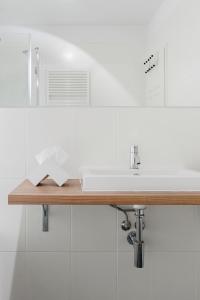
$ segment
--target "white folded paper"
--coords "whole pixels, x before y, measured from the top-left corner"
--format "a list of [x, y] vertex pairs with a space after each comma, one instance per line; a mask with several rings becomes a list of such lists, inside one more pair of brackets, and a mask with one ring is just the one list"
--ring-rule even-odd
[[67, 160], [69, 157], [69, 155], [59, 146], [54, 146], [52, 147], [46, 148], [40, 152], [40, 153], [35, 156], [35, 158], [39, 165], [40, 165], [47, 160], [52, 159], [54, 159], [59, 165], [63, 165]]
[[40, 184], [45, 178], [49, 176], [55, 181], [58, 186], [62, 186], [69, 178], [69, 176], [62, 166], [66, 161], [68, 159], [68, 155], [61, 147], [55, 146], [54, 147], [48, 148], [43, 150], [43, 151], [36, 155], [36, 160], [38, 163], [38, 167], [29, 174], [28, 178], [31, 183], [36, 186]]

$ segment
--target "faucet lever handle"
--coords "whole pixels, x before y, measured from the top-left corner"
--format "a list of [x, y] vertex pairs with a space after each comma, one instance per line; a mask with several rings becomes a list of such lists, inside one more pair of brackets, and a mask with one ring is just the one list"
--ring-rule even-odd
[[136, 144], [132, 144], [130, 147], [130, 168], [133, 169], [138, 169], [138, 166], [141, 164], [139, 154], [138, 145]]

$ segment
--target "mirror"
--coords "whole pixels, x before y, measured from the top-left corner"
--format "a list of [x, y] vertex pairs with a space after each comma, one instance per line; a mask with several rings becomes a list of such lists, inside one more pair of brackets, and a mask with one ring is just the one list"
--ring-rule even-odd
[[0, 35], [0, 70], [0, 107], [18, 107], [25, 106], [29, 105], [30, 101], [30, 38], [28, 34], [14, 33], [5, 33]]
[[[155, 9], [148, 24], [125, 26], [47, 26], [41, 29], [35, 28], [24, 28], [22, 34], [20, 29], [15, 28], [15, 33], [1, 35], [0, 46], [0, 107], [37, 105], [44, 106], [65, 106], [124, 107], [196, 107], [200, 106], [199, 96], [200, 92], [200, 86], [198, 82], [199, 56], [200, 44], [198, 40], [198, 34], [200, 30], [199, 5], [198, 1], [180, 0], [173, 1], [163, 0]], [[30, 50], [30, 37], [32, 46]]]

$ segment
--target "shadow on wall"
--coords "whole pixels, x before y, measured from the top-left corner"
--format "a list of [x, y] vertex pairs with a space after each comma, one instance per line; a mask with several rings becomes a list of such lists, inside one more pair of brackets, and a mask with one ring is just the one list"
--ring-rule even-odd
[[0, 211], [4, 211], [4, 216], [1, 217], [0, 228], [0, 245], [2, 252], [0, 250], [0, 300], [58, 300], [68, 299], [69, 295], [70, 283], [69, 242], [69, 234], [68, 236], [70, 217], [70, 208], [65, 206], [51, 206], [49, 211], [50, 217], [49, 232], [42, 232], [42, 207], [37, 205], [35, 206], [9, 206], [7, 203], [7, 195], [19, 182], [14, 182], [2, 183], [2, 189], [4, 189], [4, 195], [2, 192], [2, 203]]
[[25, 256], [25, 207], [19, 206], [8, 206], [7, 199], [8, 194], [19, 182], [18, 180], [2, 179], [0, 181], [0, 194], [1, 198], [0, 205], [0, 220], [1, 218], [0, 227], [0, 299], [5, 300], [22, 300], [26, 299], [26, 287], [25, 262], [26, 257]]

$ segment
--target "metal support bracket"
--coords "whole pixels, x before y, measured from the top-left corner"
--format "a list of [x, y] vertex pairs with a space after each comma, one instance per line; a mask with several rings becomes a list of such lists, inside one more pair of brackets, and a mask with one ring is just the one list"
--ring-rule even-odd
[[47, 204], [43, 204], [42, 206], [42, 210], [43, 224], [43, 232], [48, 232], [49, 228], [48, 224], [49, 222], [48, 223], [49, 219], [48, 221], [49, 217], [49, 206]]

